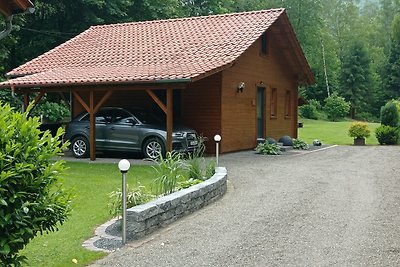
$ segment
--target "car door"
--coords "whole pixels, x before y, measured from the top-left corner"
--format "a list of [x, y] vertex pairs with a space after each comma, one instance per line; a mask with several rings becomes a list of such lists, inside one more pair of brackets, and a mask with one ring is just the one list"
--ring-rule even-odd
[[139, 142], [139, 136], [140, 130], [136, 126], [137, 122], [135, 118], [130, 113], [125, 110], [120, 109], [116, 109], [113, 113], [113, 119], [111, 123], [107, 127], [107, 146], [110, 150], [131, 151], [140, 151], [141, 149]]
[[[99, 110], [99, 112], [97, 112], [95, 116], [96, 120], [96, 147], [100, 149], [103, 149], [107, 144], [107, 127], [109, 123], [110, 123], [112, 119], [112, 115], [111, 111], [106, 109], [107, 110]], [[90, 128], [88, 125], [88, 129]]]

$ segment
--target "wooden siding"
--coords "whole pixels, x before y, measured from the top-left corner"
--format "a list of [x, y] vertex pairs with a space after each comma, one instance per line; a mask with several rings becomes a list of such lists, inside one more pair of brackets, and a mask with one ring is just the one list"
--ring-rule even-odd
[[[222, 72], [222, 93], [221, 97], [222, 105], [221, 107], [222, 111], [221, 117], [222, 137], [221, 152], [226, 152], [251, 149], [256, 146], [257, 135], [256, 100], [257, 87], [261, 85], [266, 86], [265, 103], [265, 108], [266, 120], [264, 132], [267, 137], [272, 137], [278, 139], [284, 135], [297, 136], [297, 102], [297, 85], [295, 79], [295, 74], [292, 72], [287, 60], [274, 39], [273, 32], [270, 31], [268, 40], [269, 44], [268, 51], [268, 55], [262, 55], [261, 50], [261, 39], [256, 42], [239, 58], [234, 66]], [[270, 109], [272, 88], [277, 88], [277, 116], [272, 119]], [[291, 114], [290, 118], [285, 118], [285, 100], [287, 91], [291, 92], [292, 102]], [[240, 82], [244, 82], [246, 87], [243, 93], [238, 93], [236, 89]]]
[[208, 142], [206, 143], [207, 153], [215, 153], [215, 147], [213, 139], [214, 135], [221, 133], [221, 97], [220, 93], [221, 83], [221, 73], [216, 74], [190, 84], [187, 89], [182, 90], [182, 114], [181, 118], [183, 124], [195, 129], [200, 134], [208, 138]]

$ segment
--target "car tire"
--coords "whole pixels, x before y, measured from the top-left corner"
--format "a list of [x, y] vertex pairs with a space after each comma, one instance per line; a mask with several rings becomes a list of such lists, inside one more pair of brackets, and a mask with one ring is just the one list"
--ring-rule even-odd
[[157, 159], [161, 156], [164, 156], [165, 154], [165, 146], [163, 142], [158, 138], [151, 138], [147, 140], [146, 140], [143, 146], [143, 150], [142, 151], [145, 157], [148, 158], [153, 159]]
[[89, 155], [89, 142], [87, 138], [82, 136], [81, 136], [74, 138], [72, 142], [71, 143], [71, 147], [72, 155], [76, 158], [87, 158]]

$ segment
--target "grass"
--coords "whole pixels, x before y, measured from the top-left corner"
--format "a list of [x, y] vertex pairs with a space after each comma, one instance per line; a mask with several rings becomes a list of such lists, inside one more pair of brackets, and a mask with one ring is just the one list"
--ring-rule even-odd
[[[316, 139], [320, 140], [322, 144], [339, 145], [349, 145], [353, 144], [353, 138], [348, 136], [348, 130], [352, 121], [331, 122], [329, 121], [315, 120], [305, 119], [299, 118], [299, 122], [303, 122], [303, 128], [299, 128], [298, 137], [306, 142], [310, 144]], [[369, 123], [369, 128], [371, 131], [371, 136], [366, 139], [366, 145], [377, 145], [378, 143], [374, 132], [376, 128], [381, 124], [378, 123]]]
[[[93, 236], [95, 227], [105, 222], [111, 218], [107, 206], [109, 193], [121, 187], [121, 175], [116, 164], [104, 164], [76, 163], [69, 162], [67, 165], [69, 169], [64, 176], [64, 182], [65, 188], [69, 188], [76, 196], [73, 203], [73, 210], [69, 219], [64, 225], [60, 226], [59, 231], [34, 238], [20, 254], [28, 257], [28, 262], [30, 266], [84, 266], [91, 262], [102, 257], [107, 254], [100, 252], [92, 252], [82, 247], [82, 243], [87, 239]], [[152, 180], [154, 179], [154, 170], [149, 166], [140, 166], [136, 165], [132, 166], [127, 176], [127, 183], [131, 185], [135, 184], [138, 179], [147, 189], [151, 187]], [[75, 265], [71, 259], [75, 259], [79, 262]]]

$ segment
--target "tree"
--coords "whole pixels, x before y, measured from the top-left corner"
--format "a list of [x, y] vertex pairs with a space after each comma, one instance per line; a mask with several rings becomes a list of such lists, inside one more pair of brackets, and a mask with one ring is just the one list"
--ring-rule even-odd
[[369, 105], [372, 101], [371, 79], [370, 62], [367, 51], [363, 43], [355, 41], [350, 47], [349, 50], [343, 59], [341, 86], [341, 91], [346, 100], [351, 103], [350, 116], [354, 119], [357, 111], [361, 111], [368, 112]]
[[0, 260], [1, 266], [18, 266], [26, 258], [18, 255], [19, 251], [39, 233], [59, 230], [57, 226], [65, 221], [70, 211], [70, 195], [62, 187], [58, 179], [66, 167], [63, 161], [53, 161], [54, 156], [59, 155], [66, 146], [61, 144], [62, 130], [58, 131], [57, 135], [53, 138], [49, 131], [42, 133], [38, 128], [40, 124], [37, 117], [28, 117], [28, 113], [17, 113], [9, 105], [0, 103]]
[[387, 98], [396, 98], [400, 97], [400, 15], [397, 15], [394, 19], [392, 27], [392, 39], [389, 59], [387, 64], [385, 68], [385, 73], [384, 86]]

